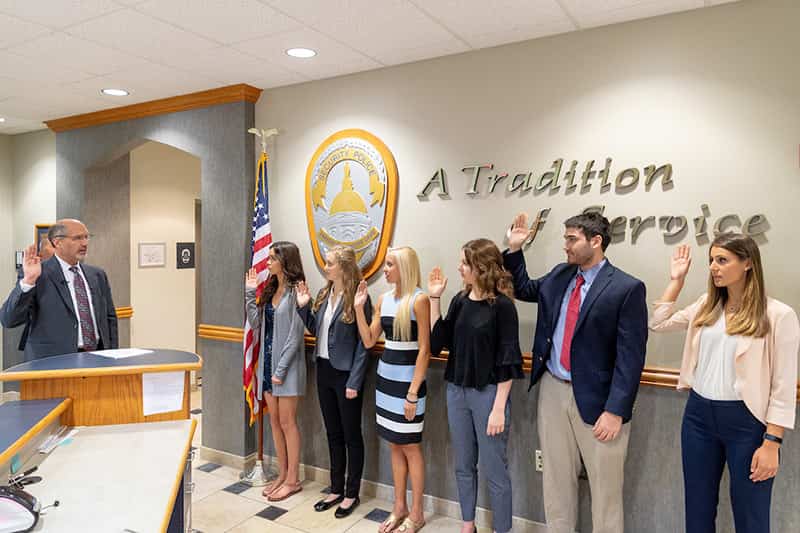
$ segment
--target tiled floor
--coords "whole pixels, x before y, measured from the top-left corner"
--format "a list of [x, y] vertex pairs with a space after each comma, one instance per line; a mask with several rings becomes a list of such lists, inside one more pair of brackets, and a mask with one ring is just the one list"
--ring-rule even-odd
[[[321, 492], [326, 486], [313, 481], [304, 481], [301, 492], [281, 502], [272, 504], [261, 495], [261, 488], [250, 488], [240, 492], [236, 484], [239, 478], [239, 472], [229, 467], [214, 465], [201, 460], [195, 463], [192, 474], [195, 485], [192, 504], [192, 528], [203, 533], [318, 533], [377, 533], [382, 513], [376, 512], [369, 518], [365, 517], [374, 510], [391, 510], [392, 502], [362, 497], [360, 506], [347, 519], [334, 518], [334, 509], [319, 514], [313, 510], [313, 504], [324, 496]], [[459, 532], [461, 523], [456, 520], [432, 515], [426, 516], [427, 524], [422, 531], [430, 533]], [[194, 445], [199, 447], [202, 424], [202, 412], [196, 412], [191, 416], [199, 421], [194, 439]], [[194, 412], [201, 408], [201, 392], [197, 391], [191, 394], [191, 407]]]

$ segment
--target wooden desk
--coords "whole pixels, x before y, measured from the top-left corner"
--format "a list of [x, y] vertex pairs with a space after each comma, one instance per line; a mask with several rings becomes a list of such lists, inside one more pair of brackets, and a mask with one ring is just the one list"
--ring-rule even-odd
[[[74, 353], [43, 358], [13, 366], [0, 374], [0, 381], [20, 381], [20, 396], [22, 400], [61, 398], [73, 399], [63, 416], [62, 423], [71, 426], [91, 426], [189, 419], [189, 372], [202, 368], [202, 360], [197, 354], [174, 350], [155, 350], [151, 353], [122, 359], [114, 359], [90, 353]], [[177, 411], [144, 416], [142, 398], [142, 375], [146, 373], [184, 371], [184, 394], [182, 408]]]

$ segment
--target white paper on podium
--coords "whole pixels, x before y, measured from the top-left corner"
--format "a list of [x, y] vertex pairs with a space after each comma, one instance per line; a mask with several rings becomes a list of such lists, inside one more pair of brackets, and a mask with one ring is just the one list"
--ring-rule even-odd
[[117, 349], [103, 350], [90, 352], [90, 353], [101, 356], [115, 359], [119, 359], [148, 354], [153, 353], [153, 350], [148, 350], [136, 348], [125, 348], [123, 349]]
[[168, 372], [146, 373], [142, 374], [143, 412], [144, 416], [161, 413], [179, 411], [183, 406], [185, 371], [177, 371], [175, 372]]

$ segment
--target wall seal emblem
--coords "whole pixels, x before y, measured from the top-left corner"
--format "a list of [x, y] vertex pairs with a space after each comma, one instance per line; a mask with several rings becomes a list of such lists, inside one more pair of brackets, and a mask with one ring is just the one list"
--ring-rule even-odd
[[345, 245], [353, 248], [364, 277], [368, 278], [381, 267], [393, 232], [398, 184], [397, 164], [387, 146], [373, 134], [361, 129], [347, 129], [335, 133], [323, 141], [314, 154], [307, 168], [305, 186], [306, 213], [309, 235], [317, 264], [322, 269], [326, 252], [335, 245]]

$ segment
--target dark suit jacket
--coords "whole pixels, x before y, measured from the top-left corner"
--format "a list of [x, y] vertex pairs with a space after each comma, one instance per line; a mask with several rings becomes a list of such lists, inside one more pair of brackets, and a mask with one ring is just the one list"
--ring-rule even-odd
[[[578, 410], [584, 422], [593, 425], [604, 410], [622, 417], [625, 423], [630, 420], [644, 365], [648, 330], [648, 316], [645, 287], [643, 283], [607, 262], [598, 274], [583, 302], [571, 345], [571, 369], [572, 385]], [[513, 253], [507, 251], [503, 253], [505, 268], [512, 274], [516, 299], [539, 303], [532, 357], [531, 387], [542, 377], [552, 350], [552, 339], [557, 323], [564, 293], [579, 267], [565, 263], [557, 265], [550, 273], [538, 279], [529, 279], [522, 251]]]
[[[360, 391], [363, 385], [367, 363], [367, 351], [360, 337], [355, 317], [351, 324], [344, 323], [341, 319], [344, 306], [339, 305], [332, 318], [328, 332], [328, 353], [331, 365], [338, 370], [351, 373], [345, 387]], [[312, 303], [297, 309], [307, 328], [318, 339], [324, 316], [329, 300], [326, 299], [315, 313], [312, 309]], [[368, 324], [372, 319], [372, 312], [371, 301], [368, 297], [364, 307], [365, 314]], [[317, 343], [314, 352], [314, 360], [316, 358], [319, 348]]]
[[[23, 293], [17, 282], [0, 310], [0, 323], [8, 329], [25, 324], [27, 332], [27, 340], [24, 347], [25, 359], [30, 360], [49, 356], [76, 352], [78, 348], [78, 319], [70, 294], [68, 285], [57, 258], [53, 257], [42, 263], [42, 274], [31, 291]], [[98, 346], [108, 349], [118, 348], [118, 330], [116, 313], [107, 276], [102, 269], [88, 265], [82, 264], [82, 269], [90, 290], [97, 326]]]
[[[29, 324], [26, 323], [25, 327], [21, 335], [18, 346], [18, 351], [24, 351], [28, 336], [29, 332]], [[22, 267], [17, 269], [17, 283], [24, 277], [24, 273]]]

